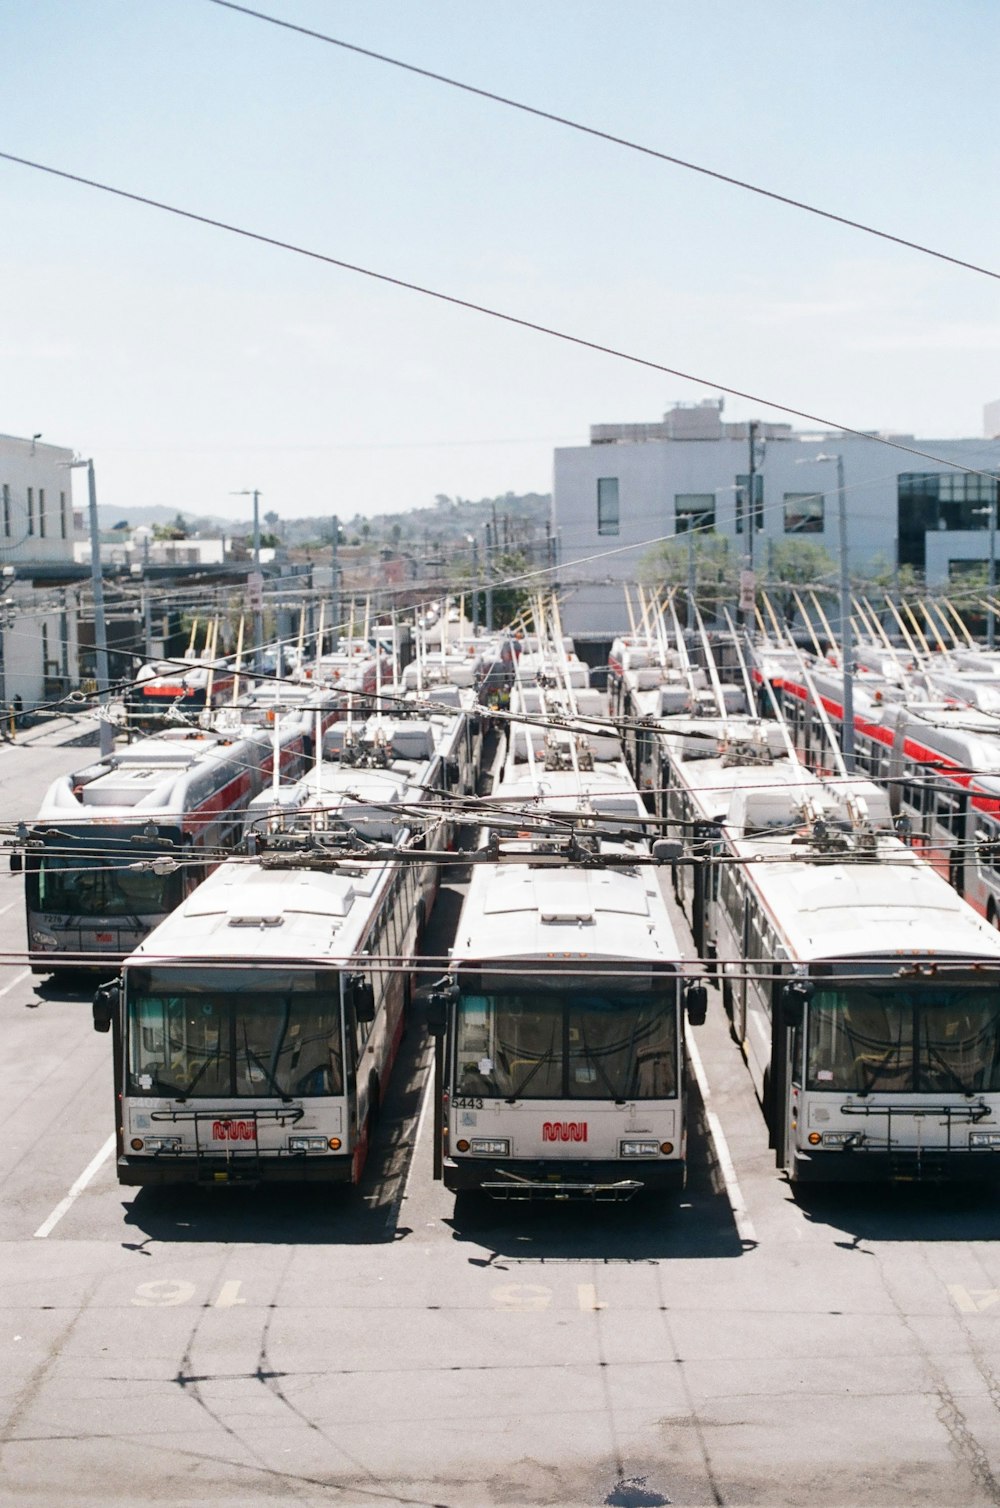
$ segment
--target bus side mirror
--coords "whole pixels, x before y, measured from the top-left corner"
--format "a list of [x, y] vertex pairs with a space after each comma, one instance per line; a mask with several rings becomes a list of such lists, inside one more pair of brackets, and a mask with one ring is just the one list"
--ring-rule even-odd
[[94, 994], [92, 1006], [93, 1029], [104, 1034], [110, 1030], [113, 1017], [120, 1003], [121, 995], [121, 986], [119, 982], [114, 981], [99, 988]]
[[805, 1007], [813, 995], [813, 986], [805, 981], [793, 981], [784, 985], [781, 994], [781, 1010], [783, 1023], [786, 1027], [797, 1028], [802, 1025]]
[[21, 873], [23, 868], [23, 859], [20, 852], [12, 852], [10, 856], [9, 865], [11, 873]]
[[706, 986], [699, 983], [690, 983], [685, 988], [684, 997], [685, 1008], [688, 1022], [693, 1026], [702, 1026], [706, 1021], [708, 999]]
[[358, 974], [350, 977], [348, 982], [350, 994], [356, 1019], [359, 1023], [366, 1024], [371, 1023], [375, 1017], [375, 1001], [373, 984], [365, 976]]
[[458, 988], [445, 977], [434, 984], [417, 991], [417, 999], [425, 1003], [426, 1023], [428, 1034], [436, 1038], [442, 1038], [446, 1035], [451, 1008], [458, 997]]
[[428, 1034], [435, 1038], [441, 1038], [445, 1036], [447, 1029], [451, 999], [450, 994], [445, 991], [435, 990], [428, 995], [427, 1002], [426, 1018]]

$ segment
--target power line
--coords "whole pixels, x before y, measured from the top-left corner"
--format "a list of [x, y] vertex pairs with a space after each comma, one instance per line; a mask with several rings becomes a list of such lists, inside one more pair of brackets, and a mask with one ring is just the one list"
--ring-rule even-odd
[[214, 4], [413, 74], [652, 158], [845, 226], [991, 278], [1000, 280], [1000, 272], [990, 269], [850, 218], [635, 141], [396, 58], [228, 0], [209, 0]]
[[946, 466], [958, 472], [993, 479], [993, 474], [950, 460], [886, 436], [873, 434], [825, 417], [655, 361], [503, 311], [274, 237], [46, 164], [0, 150], [0, 159], [223, 231], [427, 297], [583, 348], [764, 406], [823, 427]]

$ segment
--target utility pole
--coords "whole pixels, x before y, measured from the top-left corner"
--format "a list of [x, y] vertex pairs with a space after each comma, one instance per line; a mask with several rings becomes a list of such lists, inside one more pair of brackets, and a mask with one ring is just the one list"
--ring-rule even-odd
[[472, 578], [471, 601], [473, 635], [478, 621], [478, 591], [479, 567], [478, 542], [474, 536], [470, 536], [472, 556]]
[[493, 632], [493, 567], [492, 563], [494, 542], [496, 534], [496, 526], [495, 522], [491, 533], [491, 526], [488, 522], [485, 526], [486, 583], [485, 588], [485, 624], [487, 632]]
[[843, 688], [843, 713], [841, 747], [845, 766], [849, 774], [854, 773], [854, 760], [853, 637], [851, 619], [850, 585], [848, 563], [848, 540], [843, 455], [836, 454], [837, 472], [840, 567], [840, 641]]
[[749, 460], [748, 493], [745, 517], [748, 536], [748, 570], [754, 571], [754, 536], [756, 528], [756, 447], [757, 421], [749, 421], [748, 427], [749, 441]]
[[340, 597], [340, 574], [338, 550], [339, 546], [339, 519], [337, 515], [332, 515], [331, 581], [331, 607], [333, 634], [333, 648], [336, 652], [338, 637], [340, 633], [341, 602]]

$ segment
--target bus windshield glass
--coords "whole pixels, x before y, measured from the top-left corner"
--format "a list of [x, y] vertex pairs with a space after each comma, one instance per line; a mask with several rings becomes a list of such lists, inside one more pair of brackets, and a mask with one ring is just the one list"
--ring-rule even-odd
[[462, 1096], [545, 1099], [577, 1098], [615, 1100], [666, 1098], [677, 1095], [677, 1025], [674, 993], [641, 994], [573, 993], [462, 993], [457, 1008], [455, 1094]]
[[180, 868], [169, 874], [157, 874], [150, 868], [139, 869], [135, 858], [68, 850], [62, 853], [43, 852], [28, 874], [29, 900], [39, 912], [74, 917], [112, 918], [144, 918], [168, 914], [183, 898], [183, 874]]
[[1000, 991], [986, 986], [922, 984], [881, 986], [838, 985], [825, 981], [817, 987], [808, 1009], [807, 1088], [864, 1094], [885, 1091], [976, 1094], [1000, 1089]]
[[343, 1093], [343, 1058], [338, 974], [263, 968], [243, 971], [183, 969], [135, 970], [126, 974], [127, 1090], [128, 1094], [183, 1098], [282, 1098], [335, 1095]]

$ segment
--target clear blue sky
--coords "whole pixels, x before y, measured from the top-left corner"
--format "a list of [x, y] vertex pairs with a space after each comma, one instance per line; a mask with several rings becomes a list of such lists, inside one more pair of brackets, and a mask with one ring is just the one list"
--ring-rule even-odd
[[[1000, 396], [1000, 284], [197, 0], [35, 0], [2, 8], [2, 148], [538, 321], [852, 425], [941, 437], [981, 434], [982, 404]], [[645, 371], [404, 292], [0, 162], [0, 430], [69, 445], [96, 459], [101, 503], [247, 515], [233, 490], [257, 486], [279, 516], [384, 511], [428, 504], [438, 492], [471, 496], [549, 488], [553, 447], [586, 441], [591, 422], [655, 420], [673, 400], [694, 401], [715, 391]], [[997, 12], [993, 0], [682, 0], [354, 0], [259, 0], [259, 9], [638, 140], [987, 265], [1000, 268]], [[726, 417], [769, 416], [766, 407], [730, 399]]]

